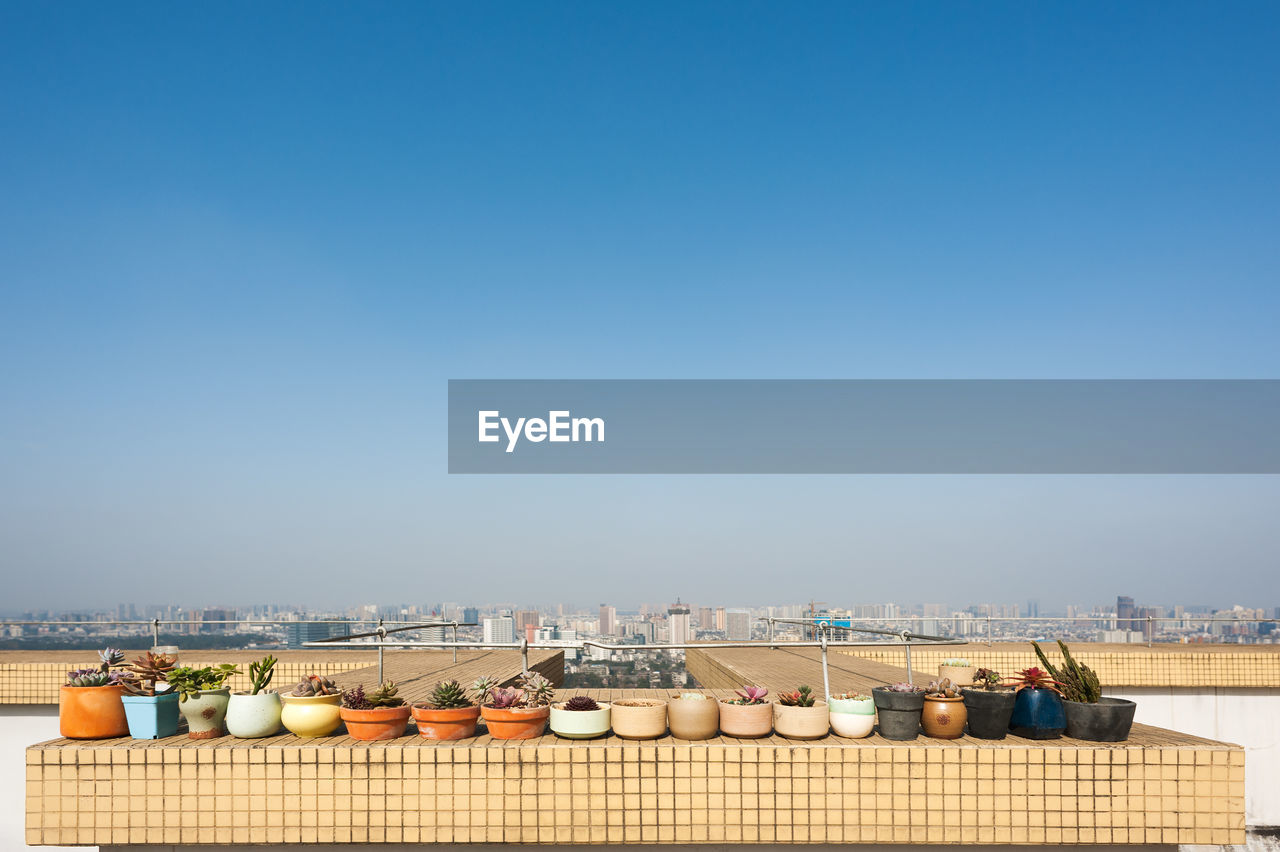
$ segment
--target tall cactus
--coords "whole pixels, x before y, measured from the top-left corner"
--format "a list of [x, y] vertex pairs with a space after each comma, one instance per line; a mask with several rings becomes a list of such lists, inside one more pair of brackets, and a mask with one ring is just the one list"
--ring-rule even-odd
[[1064, 697], [1070, 701], [1085, 703], [1097, 703], [1101, 697], [1100, 679], [1088, 666], [1077, 663], [1070, 653], [1065, 643], [1059, 639], [1058, 644], [1063, 656], [1064, 664], [1062, 668], [1055, 667], [1047, 658], [1037, 642], [1031, 641], [1038, 658], [1052, 676], [1061, 686]]

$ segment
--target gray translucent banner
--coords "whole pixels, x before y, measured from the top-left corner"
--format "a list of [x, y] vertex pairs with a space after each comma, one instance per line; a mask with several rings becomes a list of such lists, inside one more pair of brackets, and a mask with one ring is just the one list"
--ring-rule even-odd
[[453, 380], [449, 382], [449, 469], [451, 473], [770, 473], [1235, 474], [1280, 472], [1280, 380]]

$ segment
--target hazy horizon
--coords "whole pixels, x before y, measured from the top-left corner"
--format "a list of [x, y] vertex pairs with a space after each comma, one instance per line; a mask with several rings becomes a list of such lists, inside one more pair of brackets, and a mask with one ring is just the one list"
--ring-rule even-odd
[[1103, 602], [1128, 593], [1141, 602], [1277, 605], [1279, 476], [448, 476], [445, 385], [450, 378], [1280, 378], [1280, 98], [1280, 6], [1177, 3], [952, 6], [707, 4], [636, 7], [395, 4], [380, 6], [109, 7], [74, 2], [0, 8], [0, 186], [0, 560], [7, 608], [72, 609], [121, 600], [354, 602], [460, 600], [482, 587], [516, 600], [736, 600]]

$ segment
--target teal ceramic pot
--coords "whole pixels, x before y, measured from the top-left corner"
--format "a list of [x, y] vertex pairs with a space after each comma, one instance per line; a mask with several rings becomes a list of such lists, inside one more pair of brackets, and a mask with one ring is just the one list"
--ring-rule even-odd
[[172, 736], [177, 732], [179, 717], [179, 702], [177, 693], [163, 693], [153, 696], [140, 696], [128, 695], [122, 696], [130, 737], [137, 739], [155, 739]]

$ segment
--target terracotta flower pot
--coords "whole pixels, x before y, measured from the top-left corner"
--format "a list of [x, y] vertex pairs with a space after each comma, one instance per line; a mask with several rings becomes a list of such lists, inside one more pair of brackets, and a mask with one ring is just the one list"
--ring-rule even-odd
[[954, 739], [962, 737], [968, 717], [963, 696], [949, 697], [926, 695], [924, 701], [921, 722], [925, 736], [942, 739]]
[[766, 703], [751, 705], [740, 705], [720, 701], [720, 731], [727, 736], [742, 738], [757, 738], [771, 735], [773, 726], [773, 713], [772, 704]]
[[188, 723], [189, 739], [208, 739], [221, 737], [225, 733], [223, 725], [229, 704], [230, 689], [226, 687], [217, 689], [201, 690], [195, 694], [186, 696], [184, 701], [180, 695], [179, 710]]
[[663, 736], [667, 731], [667, 702], [655, 699], [622, 699], [612, 703], [611, 720], [614, 734], [623, 739], [651, 739]]
[[281, 694], [282, 705], [281, 722], [287, 730], [299, 737], [309, 738], [329, 736], [341, 725], [340, 708], [341, 696], [337, 694], [331, 695], [301, 696]]
[[830, 728], [830, 717], [827, 702], [820, 700], [810, 707], [790, 706], [775, 702], [773, 706], [772, 727], [781, 736], [793, 739], [818, 739], [826, 736]]
[[949, 678], [956, 687], [973, 686], [977, 668], [976, 666], [959, 666], [939, 665], [939, 679], [944, 678]]
[[366, 741], [375, 741], [395, 739], [405, 734], [411, 710], [410, 706], [380, 707], [368, 709], [353, 709], [340, 707], [340, 718], [345, 723], [348, 735], [355, 739]]
[[129, 731], [122, 698], [125, 688], [119, 684], [93, 687], [81, 687], [61, 686], [60, 693], [59, 726], [62, 737], [78, 739], [96, 739], [128, 736]]
[[668, 702], [667, 715], [671, 736], [687, 740], [705, 740], [716, 736], [719, 730], [720, 710], [719, 702], [714, 698], [709, 696], [701, 700], [681, 698], [677, 696]]
[[411, 712], [419, 733], [423, 738], [435, 740], [456, 740], [474, 737], [481, 710], [479, 706], [439, 709], [421, 703], [413, 705]]
[[502, 709], [485, 706], [481, 708], [481, 717], [484, 719], [490, 735], [496, 739], [526, 739], [538, 737], [544, 733], [550, 713], [550, 706]]

